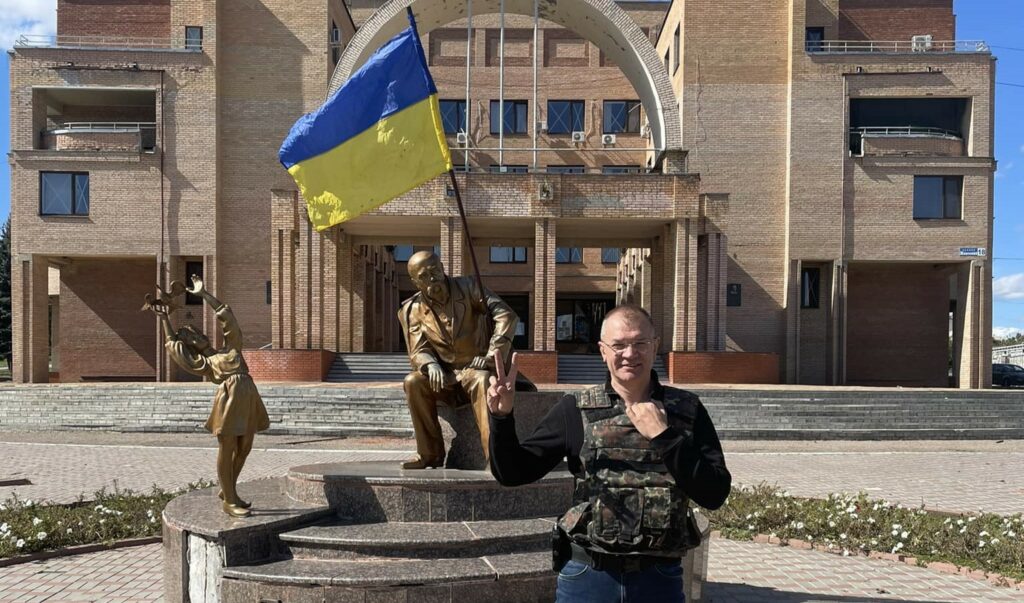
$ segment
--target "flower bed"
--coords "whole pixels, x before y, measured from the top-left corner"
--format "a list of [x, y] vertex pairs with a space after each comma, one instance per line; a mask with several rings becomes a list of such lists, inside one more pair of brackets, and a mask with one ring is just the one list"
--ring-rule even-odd
[[872, 500], [862, 493], [856, 496], [834, 494], [823, 500], [798, 498], [771, 486], [734, 488], [724, 506], [716, 511], [706, 511], [713, 528], [728, 538], [750, 540], [760, 533], [783, 541], [792, 540], [821, 545], [845, 554], [866, 554], [871, 551], [914, 557], [922, 565], [933, 560], [998, 574], [1017, 581], [1024, 580], [1024, 526], [1021, 515], [1005, 516], [990, 513], [953, 515]]

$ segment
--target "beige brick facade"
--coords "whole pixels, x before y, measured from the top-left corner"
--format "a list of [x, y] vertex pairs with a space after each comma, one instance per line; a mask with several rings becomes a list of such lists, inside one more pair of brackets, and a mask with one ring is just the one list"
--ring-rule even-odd
[[[51, 335], [61, 380], [183, 377], [166, 361], [152, 317], [128, 312], [155, 283], [186, 278], [186, 266], [201, 266], [206, 282], [239, 316], [247, 347], [345, 352], [396, 352], [403, 346], [395, 315], [401, 297], [413, 290], [394, 246], [437, 247], [450, 274], [473, 274], [468, 245], [473, 245], [485, 284], [520, 307], [531, 370], [544, 381], [554, 375], [558, 353], [595, 351], [594, 329], [587, 321], [619, 301], [639, 302], [656, 317], [669, 372], [681, 379], [721, 374], [723, 380], [775, 379], [795, 383], [868, 383], [984, 387], [989, 375], [994, 60], [988, 52], [807, 52], [806, 28], [822, 28], [825, 40], [902, 41], [927, 33], [936, 41], [956, 38], [951, 0], [765, 0], [754, 13], [746, 0], [675, 0], [670, 3], [623, 2], [609, 19], [615, 35], [588, 38], [542, 17], [536, 24], [522, 2], [503, 21], [495, 14], [474, 14], [470, 36], [465, 18], [424, 26], [424, 48], [442, 100], [466, 101], [465, 146], [449, 133], [457, 177], [472, 233], [460, 222], [449, 178], [444, 175], [353, 221], [318, 234], [310, 226], [292, 181], [277, 161], [276, 152], [294, 119], [322, 103], [336, 65], [352, 68], [346, 45], [361, 43], [384, 25], [381, 0], [245, 3], [238, 0], [155, 0], [111, 4], [58, 1], [58, 32], [63, 36], [105, 36], [100, 49], [80, 43], [14, 49], [10, 60], [15, 380], [47, 381]], [[851, 100], [927, 97], [963, 99], [966, 127], [956, 136], [877, 134], [851, 146]], [[76, 215], [43, 215], [40, 172], [88, 174], [88, 209]], [[929, 175], [962, 181], [959, 214], [945, 219], [915, 219], [915, 179]], [[605, 101], [645, 101], [634, 130], [604, 141]], [[548, 101], [578, 101], [583, 110], [581, 142], [553, 131]], [[492, 130], [492, 100], [526, 101], [523, 127], [501, 137]], [[49, 334], [47, 268], [60, 269], [59, 328]], [[587, 0], [573, 0], [544, 14], [583, 30]], [[194, 306], [175, 321], [217, 331], [210, 310]], [[523, 262], [490, 262], [491, 245], [527, 249]], [[308, 373], [319, 362], [266, 356], [274, 367], [301, 366]], [[202, 48], [184, 48], [185, 27], [202, 27]], [[117, 36], [163, 40], [161, 47], [139, 50]], [[602, 247], [626, 250], [618, 264], [602, 263]], [[558, 263], [566, 248], [581, 248], [579, 263]], [[752, 378], [730, 354], [750, 354]], [[668, 73], [647, 79], [637, 71], [653, 64]], [[643, 126], [649, 122], [675, 128], [660, 137]], [[633, 46], [615, 51], [607, 40], [622, 38]], [[983, 248], [987, 256], [970, 258], [962, 248]], [[99, 122], [118, 122], [122, 129], [102, 130]], [[652, 151], [655, 140], [677, 141]]]

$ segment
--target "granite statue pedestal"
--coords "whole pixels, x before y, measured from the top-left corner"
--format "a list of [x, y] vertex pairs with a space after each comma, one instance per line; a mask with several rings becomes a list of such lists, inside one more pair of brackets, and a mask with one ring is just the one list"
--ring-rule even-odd
[[[572, 476], [557, 470], [535, 484], [514, 488], [501, 487], [487, 471], [442, 469], [406, 471], [393, 462], [306, 465], [292, 468], [287, 476], [240, 484], [240, 495], [253, 503], [253, 517], [238, 520], [221, 512], [215, 488], [192, 492], [172, 500], [163, 513], [165, 580], [167, 601], [214, 602], [307, 602], [394, 601], [511, 603], [553, 601], [556, 576], [551, 570], [550, 535], [556, 517], [571, 505]], [[699, 602], [707, 564], [707, 546], [692, 552], [684, 562], [687, 602]], [[546, 409], [532, 417], [525, 409], [535, 394], [525, 394], [517, 408], [517, 426], [521, 433], [530, 430]]]

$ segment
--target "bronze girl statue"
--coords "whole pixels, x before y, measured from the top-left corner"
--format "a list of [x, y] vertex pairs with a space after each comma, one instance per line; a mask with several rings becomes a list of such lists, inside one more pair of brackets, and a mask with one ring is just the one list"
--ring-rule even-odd
[[261, 397], [250, 375], [242, 354], [242, 335], [238, 324], [229, 307], [222, 303], [205, 289], [201, 278], [193, 275], [190, 293], [199, 296], [213, 308], [223, 330], [224, 346], [221, 350], [213, 347], [209, 338], [188, 325], [174, 331], [167, 315], [174, 307], [163, 299], [151, 303], [147, 296], [147, 305], [160, 317], [168, 355], [180, 366], [188, 372], [208, 378], [218, 386], [212, 410], [205, 427], [219, 439], [217, 470], [223, 511], [235, 517], [246, 517], [250, 515], [250, 503], [242, 500], [237, 494], [237, 479], [253, 444], [255, 433], [269, 428], [269, 419]]

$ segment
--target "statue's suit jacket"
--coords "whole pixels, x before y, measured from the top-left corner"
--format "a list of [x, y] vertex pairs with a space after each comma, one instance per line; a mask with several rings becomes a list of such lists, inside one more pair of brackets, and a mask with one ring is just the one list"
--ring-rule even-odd
[[[476, 279], [471, 277], [448, 277], [451, 300], [447, 306], [452, 314], [452, 326], [441, 324], [437, 315], [431, 310], [422, 293], [418, 292], [402, 304], [398, 316], [405, 335], [410, 362], [414, 370], [423, 372], [427, 364], [434, 362], [451, 371], [457, 371], [467, 366], [476, 356], [487, 355], [491, 360], [489, 367], [493, 370], [494, 351], [500, 349], [507, 364], [511, 356], [512, 342], [518, 318], [512, 309], [499, 297], [484, 287], [482, 295]], [[493, 332], [489, 332], [488, 318], [493, 325]]]

